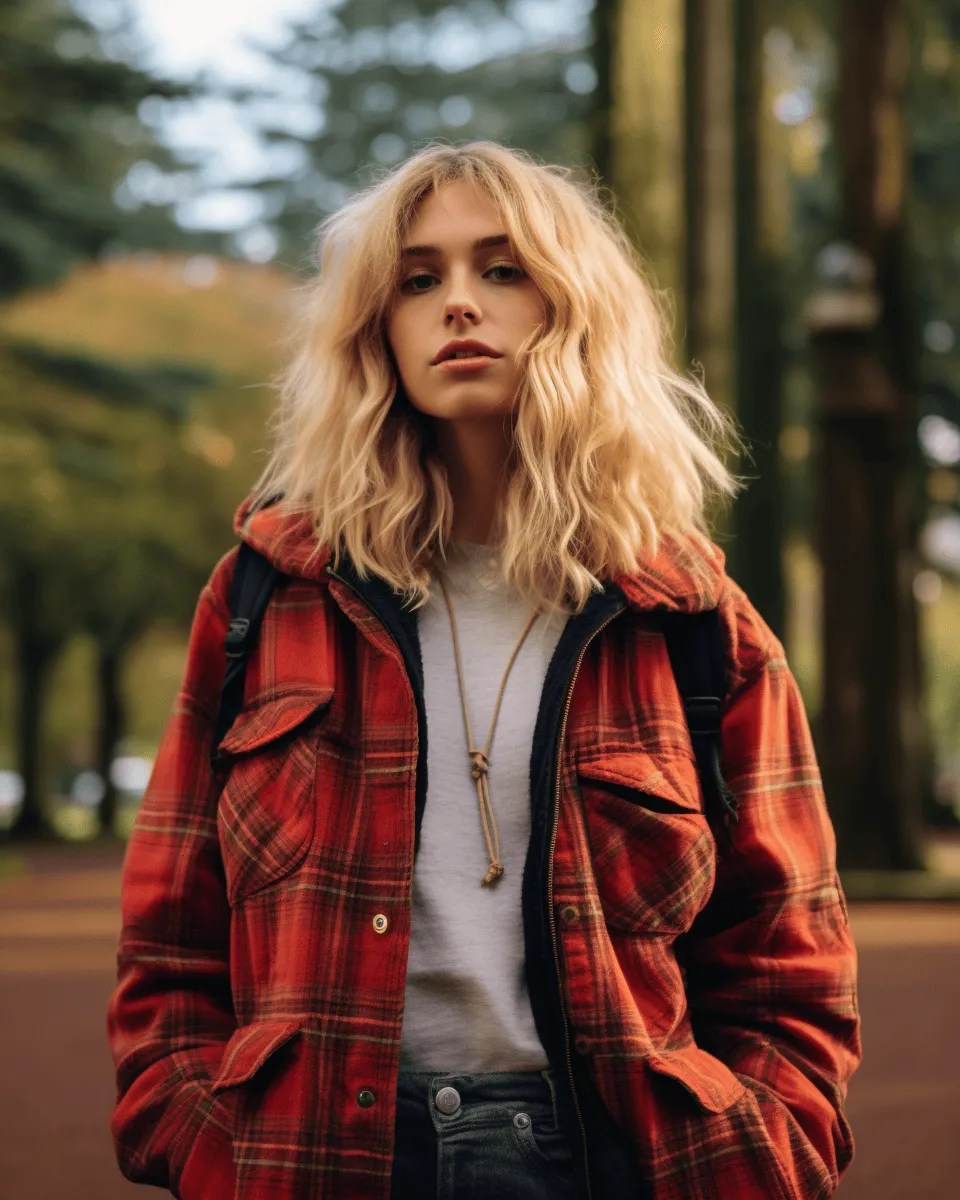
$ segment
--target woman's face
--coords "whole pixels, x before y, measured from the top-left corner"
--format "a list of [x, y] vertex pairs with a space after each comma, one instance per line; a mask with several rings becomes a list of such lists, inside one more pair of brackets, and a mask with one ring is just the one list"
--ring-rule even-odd
[[[512, 410], [522, 375], [516, 357], [517, 349], [544, 318], [545, 306], [541, 293], [517, 264], [496, 207], [488, 197], [472, 184], [454, 181], [427, 195], [421, 202], [404, 242], [398, 286], [386, 316], [385, 329], [406, 394], [414, 407], [428, 416], [445, 419], [499, 416]], [[470, 369], [440, 366], [435, 360], [446, 344], [459, 338], [481, 341], [496, 357], [483, 357]], [[495, 244], [475, 245], [492, 238]]]

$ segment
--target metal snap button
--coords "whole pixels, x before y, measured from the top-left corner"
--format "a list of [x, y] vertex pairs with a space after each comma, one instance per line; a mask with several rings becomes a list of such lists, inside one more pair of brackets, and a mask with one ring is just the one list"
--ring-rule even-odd
[[362, 1107], [369, 1107], [373, 1105], [375, 1101], [375, 1094], [370, 1088], [364, 1088], [359, 1091], [357, 1099], [358, 1103]]
[[372, 924], [375, 932], [379, 934], [385, 933], [388, 928], [389, 924], [388, 918], [385, 914], [379, 913], [373, 917]]
[[514, 1124], [517, 1128], [522, 1129], [526, 1128], [531, 1124], [531, 1120], [528, 1114], [524, 1112], [519, 1112], [514, 1116], [513, 1121]]
[[461, 1102], [461, 1098], [457, 1089], [451, 1086], [445, 1086], [437, 1092], [434, 1102], [437, 1109], [445, 1114], [449, 1115], [456, 1112], [460, 1108]]
[[588, 1052], [590, 1045], [590, 1039], [581, 1035], [576, 1037], [574, 1044], [576, 1051], [581, 1054], [585, 1054]]
[[565, 905], [561, 910], [561, 917], [566, 924], [572, 924], [579, 919], [579, 909], [574, 905]]

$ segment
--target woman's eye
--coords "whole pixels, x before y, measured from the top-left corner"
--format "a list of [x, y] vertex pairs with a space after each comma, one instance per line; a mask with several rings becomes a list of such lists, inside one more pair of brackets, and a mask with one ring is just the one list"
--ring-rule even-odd
[[518, 278], [524, 275], [526, 273], [520, 268], [511, 264], [497, 264], [490, 268], [490, 271], [504, 271], [513, 272], [514, 274], [511, 278]]
[[419, 273], [409, 277], [402, 285], [402, 289], [408, 289], [412, 291], [422, 291], [427, 289], [410, 286], [417, 280], [430, 280], [434, 277], [425, 273]]
[[[429, 290], [429, 283], [436, 278], [433, 274], [425, 272], [419, 272], [407, 278], [401, 285], [401, 290], [406, 290], [415, 293], [421, 293]], [[511, 264], [495, 264], [484, 273], [488, 275], [494, 272], [506, 272], [511, 273], [505, 278], [501, 275], [496, 281], [503, 283], [512, 281], [525, 275], [525, 271], [521, 268]], [[426, 281], [426, 286], [418, 286], [416, 281]]]

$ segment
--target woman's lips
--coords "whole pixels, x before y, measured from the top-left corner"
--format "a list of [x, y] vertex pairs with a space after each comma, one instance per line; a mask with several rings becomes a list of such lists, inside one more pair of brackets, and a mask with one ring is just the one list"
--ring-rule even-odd
[[474, 355], [469, 357], [447, 359], [436, 364], [440, 369], [452, 374], [465, 374], [474, 372], [486, 368], [497, 360], [489, 355]]

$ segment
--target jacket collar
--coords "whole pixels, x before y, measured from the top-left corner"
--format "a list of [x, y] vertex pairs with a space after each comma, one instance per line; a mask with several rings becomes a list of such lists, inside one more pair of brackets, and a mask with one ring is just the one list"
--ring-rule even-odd
[[[700, 535], [691, 535], [685, 546], [703, 563], [703, 578], [698, 579], [689, 566], [682, 563], [677, 553], [679, 547], [676, 539], [664, 537], [655, 557], [642, 552], [633, 571], [615, 574], [611, 580], [622, 592], [628, 607], [641, 611], [695, 612], [716, 607], [723, 587], [725, 554], [716, 544]], [[308, 563], [310, 555], [316, 544], [307, 514], [283, 514], [274, 505], [253, 510], [249, 496], [237, 509], [234, 519], [234, 529], [238, 536], [285, 574], [318, 581], [325, 578], [332, 559], [332, 548], [326, 546]]]

